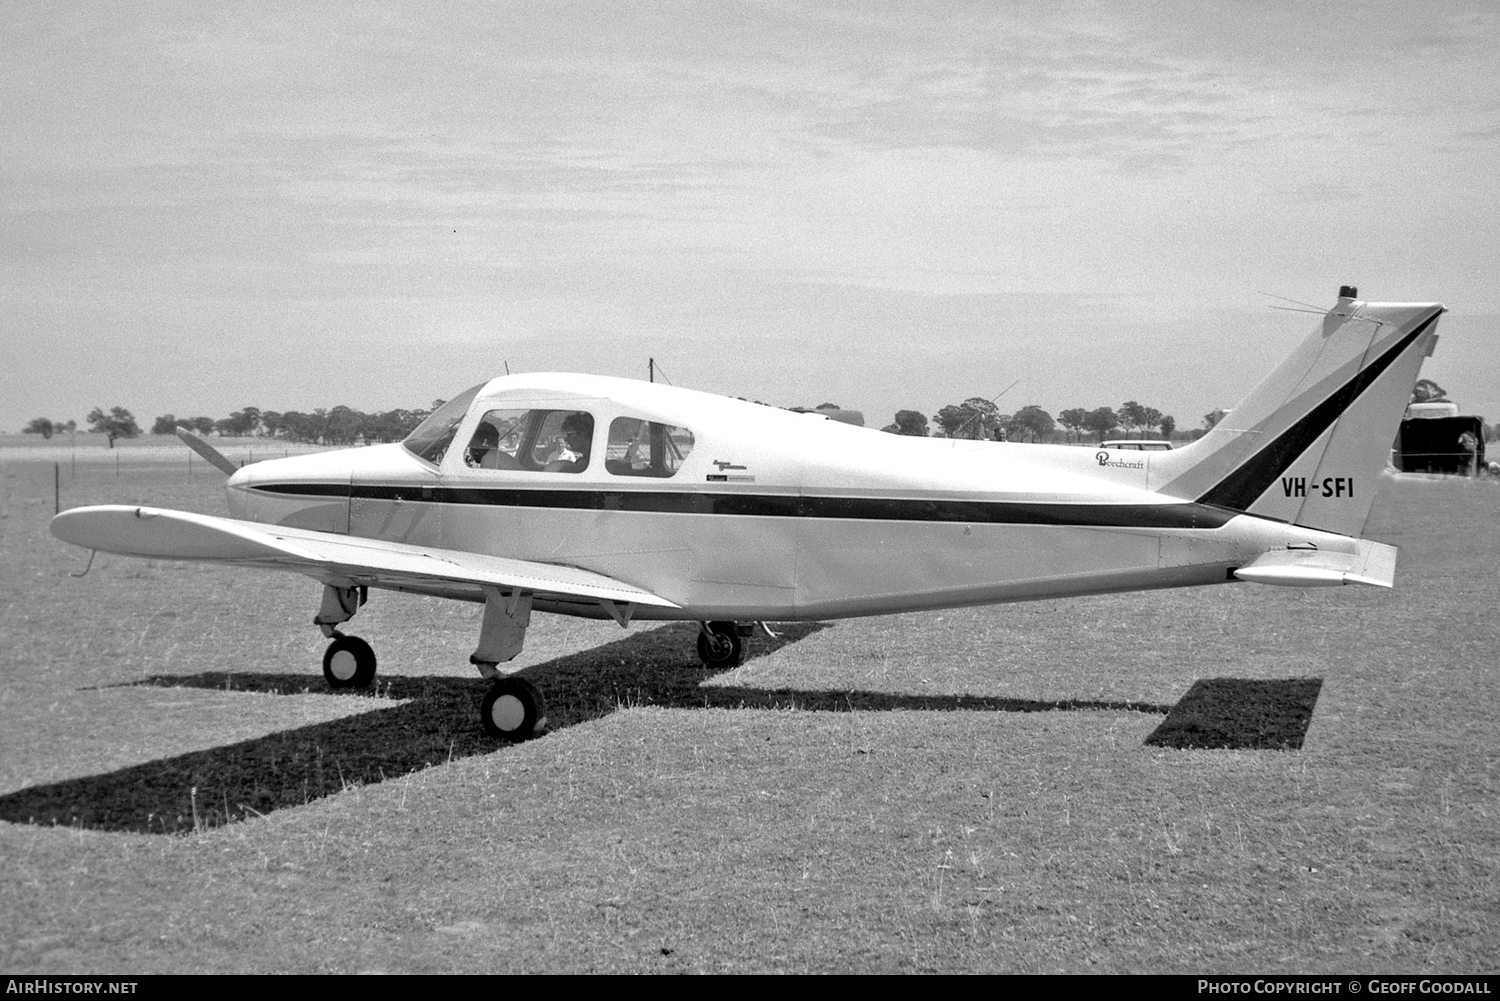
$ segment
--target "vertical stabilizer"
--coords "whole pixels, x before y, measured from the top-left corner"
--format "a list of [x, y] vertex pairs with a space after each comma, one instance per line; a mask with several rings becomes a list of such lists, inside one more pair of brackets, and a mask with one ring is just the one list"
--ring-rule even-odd
[[1339, 534], [1358, 535], [1362, 530], [1423, 359], [1432, 352], [1441, 303], [1368, 303], [1357, 299], [1353, 288], [1345, 288], [1316, 330], [1210, 432], [1189, 447], [1152, 459], [1152, 481], [1156, 489], [1169, 495]]

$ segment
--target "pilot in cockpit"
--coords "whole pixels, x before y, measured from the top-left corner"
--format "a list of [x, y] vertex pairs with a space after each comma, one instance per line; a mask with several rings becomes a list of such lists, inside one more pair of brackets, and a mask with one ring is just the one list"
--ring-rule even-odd
[[495, 468], [498, 451], [499, 433], [495, 426], [487, 421], [483, 421], [478, 426], [465, 454], [465, 462], [470, 468]]

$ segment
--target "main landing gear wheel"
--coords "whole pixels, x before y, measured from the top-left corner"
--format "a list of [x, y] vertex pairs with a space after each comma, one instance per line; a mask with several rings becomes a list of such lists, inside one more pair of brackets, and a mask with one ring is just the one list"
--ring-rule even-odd
[[526, 679], [509, 675], [496, 681], [485, 696], [481, 704], [481, 720], [486, 731], [490, 736], [514, 740], [524, 740], [546, 724], [545, 705], [540, 691]]
[[697, 640], [697, 650], [700, 660], [706, 667], [720, 669], [736, 667], [742, 663], [744, 652], [742, 640], [734, 622], [709, 622], [707, 626], [707, 632], [700, 630]]
[[338, 635], [327, 648], [323, 660], [323, 673], [330, 687], [338, 689], [369, 687], [376, 673], [376, 656], [370, 645], [359, 637]]

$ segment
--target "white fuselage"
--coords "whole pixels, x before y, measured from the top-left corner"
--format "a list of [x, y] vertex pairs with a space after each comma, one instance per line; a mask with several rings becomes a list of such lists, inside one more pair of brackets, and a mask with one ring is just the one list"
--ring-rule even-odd
[[[440, 461], [430, 463], [397, 444], [269, 461], [247, 467], [230, 479], [230, 507], [237, 518], [423, 546], [580, 567], [635, 585], [680, 605], [680, 609], [641, 609], [638, 615], [692, 619], [783, 620], [842, 617], [1103, 592], [1226, 582], [1234, 569], [1266, 551], [1298, 544], [1351, 552], [1355, 540], [1166, 496], [1153, 491], [1152, 454], [1073, 447], [903, 437], [773, 408], [650, 384], [597, 377], [531, 375], [495, 379], [478, 393]], [[580, 472], [472, 467], [463, 455], [484, 414], [528, 408], [583, 410], [593, 416], [594, 460]], [[616, 419], [650, 420], [690, 434], [691, 446], [670, 476], [619, 475], [603, 458]], [[538, 601], [538, 608], [590, 616], [605, 614], [597, 604]], [[412, 588], [448, 597], [483, 600], [481, 589], [455, 585]]]

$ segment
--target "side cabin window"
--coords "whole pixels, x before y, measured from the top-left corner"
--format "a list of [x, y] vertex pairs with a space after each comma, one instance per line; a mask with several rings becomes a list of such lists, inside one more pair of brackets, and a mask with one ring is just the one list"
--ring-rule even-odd
[[486, 469], [578, 473], [589, 466], [595, 419], [587, 412], [574, 410], [514, 409], [495, 409], [483, 414], [464, 454], [465, 464], [471, 468]]
[[404, 447], [419, 458], [436, 465], [441, 463], [471, 403], [483, 387], [483, 382], [466, 390], [436, 409], [414, 430], [403, 441]]
[[620, 417], [611, 422], [605, 455], [607, 472], [615, 475], [665, 478], [675, 475], [694, 446], [694, 434], [688, 429], [632, 417]]

